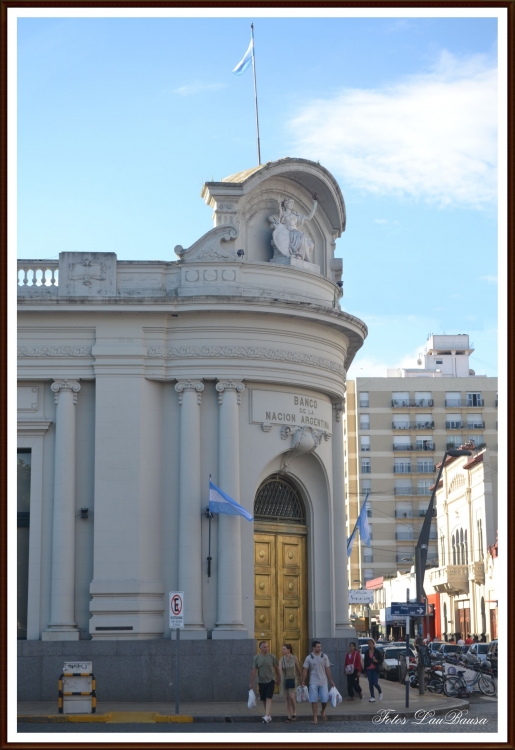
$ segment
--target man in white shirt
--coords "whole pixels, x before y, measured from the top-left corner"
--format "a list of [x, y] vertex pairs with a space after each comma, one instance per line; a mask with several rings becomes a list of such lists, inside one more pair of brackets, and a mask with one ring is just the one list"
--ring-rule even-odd
[[309, 671], [309, 700], [312, 706], [313, 716], [312, 724], [318, 723], [318, 701], [320, 698], [321, 706], [321, 717], [323, 721], [327, 721], [326, 708], [328, 700], [328, 679], [332, 687], [335, 687], [330, 668], [330, 663], [327, 655], [323, 654], [321, 644], [317, 639], [312, 642], [312, 653], [307, 656], [303, 665], [302, 684], [303, 688]]

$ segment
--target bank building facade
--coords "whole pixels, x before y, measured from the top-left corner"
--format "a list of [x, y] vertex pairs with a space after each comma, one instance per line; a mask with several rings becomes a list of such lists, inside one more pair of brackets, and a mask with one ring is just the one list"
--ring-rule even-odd
[[[325, 168], [309, 160], [286, 158], [203, 185], [202, 198], [213, 211], [214, 227], [189, 247], [175, 246], [176, 261], [119, 261], [114, 253], [66, 252], [56, 262], [18, 261], [18, 652], [20, 697], [25, 700], [54, 698], [58, 670], [66, 657], [93, 660], [98, 692], [115, 700], [173, 697], [169, 676], [176, 647], [169, 626], [169, 591], [183, 591], [185, 623], [179, 647], [198, 676], [196, 698], [208, 700], [221, 664], [232, 659], [234, 674], [217, 698], [235, 699], [246, 686], [256, 640], [267, 640], [276, 655], [286, 640], [301, 660], [310, 651], [309, 639], [319, 637], [337, 670], [349, 638], [356, 634], [349, 622], [343, 458], [343, 420], [346, 372], [368, 333], [364, 322], [340, 310], [342, 261], [334, 257], [335, 243], [345, 229], [345, 204], [338, 184]], [[251, 523], [240, 516], [217, 514], [208, 522], [209, 478], [255, 517]]]

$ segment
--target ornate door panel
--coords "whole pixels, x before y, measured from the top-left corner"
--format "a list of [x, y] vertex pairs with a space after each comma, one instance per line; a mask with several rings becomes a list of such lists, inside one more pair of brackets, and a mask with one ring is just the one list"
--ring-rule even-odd
[[[255, 553], [255, 637], [258, 641], [267, 640], [273, 653], [280, 659], [282, 643], [287, 642], [292, 644], [294, 653], [301, 661], [308, 652], [307, 611], [307, 586], [306, 541], [305, 531], [298, 533], [283, 533], [279, 524], [274, 524], [275, 528], [268, 533], [256, 532], [254, 537]], [[289, 532], [291, 528], [285, 528], [284, 532]]]

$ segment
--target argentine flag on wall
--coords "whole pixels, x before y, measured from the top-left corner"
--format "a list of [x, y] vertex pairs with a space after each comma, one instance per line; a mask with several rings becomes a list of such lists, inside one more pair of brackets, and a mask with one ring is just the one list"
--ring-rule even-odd
[[354, 529], [347, 541], [347, 555], [350, 557], [357, 532], [359, 529], [360, 535], [360, 539], [364, 542], [366, 546], [370, 546], [371, 541], [367, 513], [367, 500], [370, 493], [367, 493]]
[[241, 515], [249, 521], [254, 521], [253, 516], [250, 514], [240, 505], [233, 499], [225, 493], [210, 480], [210, 488], [209, 511], [212, 513], [220, 513], [232, 515]]
[[252, 61], [254, 50], [253, 51], [254, 43], [252, 37], [249, 46], [243, 58], [233, 70], [232, 72], [237, 75], [241, 75], [248, 68]]

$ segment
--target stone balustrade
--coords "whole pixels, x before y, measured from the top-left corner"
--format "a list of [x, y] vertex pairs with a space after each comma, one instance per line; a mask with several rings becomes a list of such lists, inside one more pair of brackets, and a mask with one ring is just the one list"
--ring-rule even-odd
[[59, 276], [59, 262], [56, 260], [19, 260], [17, 265], [18, 285], [18, 293], [23, 293], [24, 289], [28, 288], [32, 290], [42, 287], [57, 287]]

